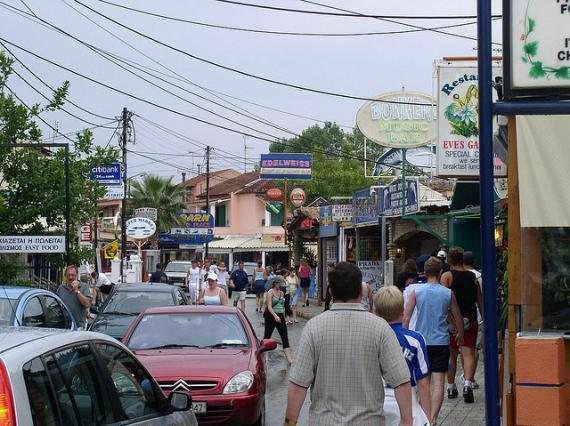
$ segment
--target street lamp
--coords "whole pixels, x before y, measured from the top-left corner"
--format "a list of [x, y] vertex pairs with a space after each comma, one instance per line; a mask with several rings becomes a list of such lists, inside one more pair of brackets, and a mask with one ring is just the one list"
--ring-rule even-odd
[[495, 247], [500, 248], [498, 247], [503, 247], [504, 243], [504, 233], [505, 229], [506, 221], [505, 219], [496, 219], [495, 222], [494, 233], [495, 243]]

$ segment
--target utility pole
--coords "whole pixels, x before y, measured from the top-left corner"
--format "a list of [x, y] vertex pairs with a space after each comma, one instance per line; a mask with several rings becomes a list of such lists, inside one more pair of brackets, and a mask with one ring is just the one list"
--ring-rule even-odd
[[[210, 186], [210, 155], [211, 147], [208, 145], [206, 148], [206, 208], [208, 215], [210, 212], [210, 192], [209, 194]], [[207, 242], [205, 245], [205, 254], [204, 258], [208, 258], [208, 248], [209, 244]]]
[[247, 163], [247, 152], [248, 148], [247, 143], [247, 136], [245, 135], [243, 135], [244, 145], [244, 168], [243, 172], [246, 173]]
[[127, 200], [127, 152], [128, 128], [129, 112], [125, 106], [122, 113], [122, 136], [121, 140], [122, 156], [122, 169], [123, 191], [124, 191], [121, 210], [121, 241], [120, 270], [121, 282], [125, 283], [124, 266], [126, 255], [126, 222]]

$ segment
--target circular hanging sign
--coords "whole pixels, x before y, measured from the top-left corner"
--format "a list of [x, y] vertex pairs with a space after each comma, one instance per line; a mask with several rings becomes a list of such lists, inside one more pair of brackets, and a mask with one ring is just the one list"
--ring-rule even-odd
[[267, 197], [271, 200], [279, 200], [283, 198], [283, 192], [281, 189], [277, 188], [270, 188], [266, 193]]
[[148, 238], [153, 235], [156, 231], [156, 226], [155, 222], [149, 219], [142, 217], [137, 217], [127, 220], [126, 225], [126, 233], [127, 237], [134, 239], [143, 239]]
[[302, 188], [296, 188], [291, 191], [290, 195], [290, 199], [292, 203], [295, 207], [300, 207], [305, 203], [306, 199], [306, 195]]
[[376, 97], [362, 106], [357, 113], [357, 126], [367, 139], [383, 146], [395, 148], [412, 148], [422, 146], [433, 142], [437, 135], [437, 112], [435, 99], [429, 95], [418, 92], [399, 91], [386, 93]]

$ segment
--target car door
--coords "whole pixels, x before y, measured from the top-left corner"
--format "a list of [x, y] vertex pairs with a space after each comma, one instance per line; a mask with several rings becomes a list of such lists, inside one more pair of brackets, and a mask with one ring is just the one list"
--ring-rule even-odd
[[45, 327], [45, 315], [43, 307], [41, 302], [38, 296], [35, 296], [25, 300], [22, 310], [22, 316], [21, 320], [18, 325], [29, 327]]
[[180, 288], [176, 288], [175, 291], [175, 297], [176, 305], [187, 305], [188, 303], [188, 298]]
[[116, 345], [100, 342], [95, 345], [100, 355], [100, 358], [106, 372], [111, 378], [112, 385], [118, 396], [118, 401], [122, 415], [128, 419], [121, 424], [128, 424], [146, 426], [193, 426], [198, 424], [192, 411], [182, 412], [164, 412], [165, 397], [154, 380], [137, 359]]
[[72, 324], [71, 317], [65, 306], [52, 296], [46, 295], [44, 296], [40, 296], [40, 300], [43, 304], [45, 315], [45, 327], [51, 328], [68, 329], [72, 328]]

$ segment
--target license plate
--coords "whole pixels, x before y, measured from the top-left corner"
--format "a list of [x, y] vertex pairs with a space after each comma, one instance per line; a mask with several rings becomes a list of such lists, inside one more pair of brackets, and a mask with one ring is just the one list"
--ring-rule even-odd
[[192, 402], [192, 410], [194, 413], [203, 414], [207, 413], [207, 403], [205, 402]]

